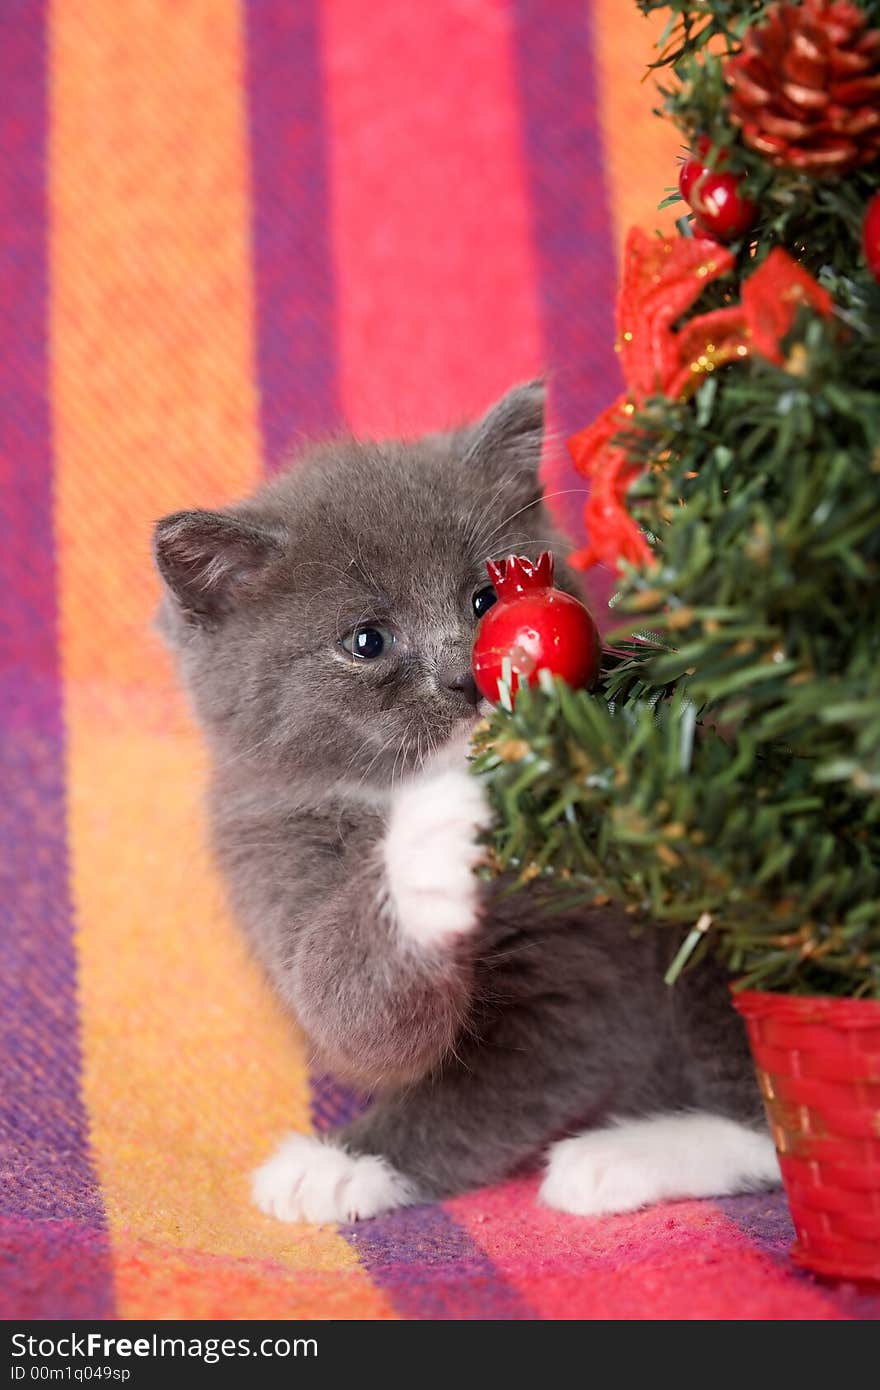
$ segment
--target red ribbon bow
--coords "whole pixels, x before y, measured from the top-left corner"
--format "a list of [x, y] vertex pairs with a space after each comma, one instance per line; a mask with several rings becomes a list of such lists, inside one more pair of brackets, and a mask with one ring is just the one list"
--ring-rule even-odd
[[735, 263], [731, 253], [709, 237], [651, 237], [634, 227], [627, 238], [622, 284], [617, 305], [618, 347], [627, 390], [592, 423], [567, 442], [577, 470], [593, 484], [583, 513], [590, 544], [570, 558], [573, 566], [585, 570], [598, 563], [645, 565], [653, 554], [643, 533], [628, 512], [626, 501], [629, 487], [642, 470], [613, 439], [626, 427], [628, 418], [653, 394], [681, 400], [693, 392], [706, 374], [731, 361], [757, 354], [782, 366], [781, 341], [791, 329], [798, 306], [806, 303], [825, 316], [833, 310], [829, 294], [779, 246], [772, 250], [757, 271], [744, 282], [740, 302], [695, 317], [675, 327], [709, 283], [727, 273]]

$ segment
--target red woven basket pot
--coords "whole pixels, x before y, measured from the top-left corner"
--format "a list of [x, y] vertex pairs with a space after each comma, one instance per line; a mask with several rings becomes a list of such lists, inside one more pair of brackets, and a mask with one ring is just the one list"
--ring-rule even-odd
[[745, 1021], [767, 1116], [778, 1154], [797, 1239], [791, 1254], [797, 1263], [825, 1276], [880, 1280], [880, 1001], [788, 996], [745, 991], [734, 994], [734, 1003]]

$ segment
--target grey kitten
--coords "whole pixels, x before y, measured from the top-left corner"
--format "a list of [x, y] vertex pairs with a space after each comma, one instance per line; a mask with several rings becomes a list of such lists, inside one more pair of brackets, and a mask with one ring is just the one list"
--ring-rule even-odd
[[[254, 1197], [262, 1209], [286, 1220], [353, 1220], [408, 1203], [459, 1193], [543, 1162], [542, 1200], [582, 1215], [628, 1210], [665, 1197], [721, 1195], [778, 1180], [741, 1025], [728, 1000], [724, 976], [707, 963], [671, 990], [662, 983], [671, 937], [656, 928], [636, 933], [627, 915], [599, 907], [548, 916], [532, 891], [505, 896], [473, 875], [488, 811], [480, 784], [466, 769], [466, 747], [481, 710], [469, 666], [477, 618], [494, 599], [483, 564], [487, 557], [559, 547], [541, 503], [538, 475], [543, 429], [543, 387], [536, 382], [509, 392], [478, 424], [409, 444], [344, 442], [317, 448], [246, 500], [221, 512], [183, 511], [158, 522], [154, 553], [167, 590], [161, 620], [208, 741], [214, 764], [210, 808], [215, 853], [227, 881], [234, 911], [280, 997], [307, 1032], [323, 1066], [378, 1095], [365, 1114], [328, 1141], [292, 1134], [254, 1177]], [[560, 586], [576, 591], [573, 577], [558, 565]]]

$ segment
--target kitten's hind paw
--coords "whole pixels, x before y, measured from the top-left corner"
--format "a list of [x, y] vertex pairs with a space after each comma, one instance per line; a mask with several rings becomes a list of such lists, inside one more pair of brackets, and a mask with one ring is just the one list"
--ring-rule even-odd
[[467, 770], [452, 767], [422, 776], [402, 788], [394, 798], [384, 849], [386, 879], [391, 904], [402, 935], [426, 948], [444, 944], [472, 931], [478, 923], [479, 883], [473, 872], [482, 852], [477, 836], [491, 821], [490, 809], [480, 783]]
[[628, 1120], [557, 1142], [551, 1149], [539, 1197], [544, 1204], [580, 1216], [597, 1216], [628, 1212], [663, 1200], [716, 1197], [756, 1190], [779, 1183], [779, 1167], [770, 1134], [717, 1114], [679, 1113]]
[[290, 1134], [281, 1144], [274, 1155], [255, 1171], [252, 1178], [252, 1197], [258, 1207], [266, 1214], [287, 1222], [352, 1222], [372, 1217], [417, 1200], [412, 1185], [382, 1158], [374, 1155], [354, 1155], [328, 1141], [310, 1135]]

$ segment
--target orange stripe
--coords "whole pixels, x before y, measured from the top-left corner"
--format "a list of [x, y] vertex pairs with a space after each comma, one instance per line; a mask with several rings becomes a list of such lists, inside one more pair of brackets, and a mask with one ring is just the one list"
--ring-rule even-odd
[[651, 231], [656, 227], [671, 231], [675, 219], [684, 210], [681, 206], [658, 213], [657, 205], [677, 181], [682, 137], [673, 124], [652, 114], [661, 102], [653, 75], [646, 75], [648, 64], [658, 56], [654, 44], [661, 34], [667, 15], [643, 16], [634, 4], [613, 0], [592, 0], [594, 33], [597, 50], [597, 71], [608, 184], [618, 258], [629, 227], [637, 224]]
[[[152, 519], [186, 503], [211, 503], [250, 488], [260, 471], [254, 380], [242, 40], [236, 0], [95, 0], [87, 7], [56, 0], [51, 14], [53, 355], [62, 649], [67, 698], [69, 829], [80, 963], [84, 1090], [114, 1250], [120, 1316], [174, 1316], [159, 1280], [151, 1287], [131, 1247], [143, 1241], [211, 1255], [278, 1261], [305, 1273], [345, 1269], [365, 1315], [382, 1316], [388, 1305], [359, 1270], [347, 1244], [332, 1231], [295, 1231], [263, 1218], [249, 1204], [246, 1175], [281, 1130], [309, 1122], [304, 1056], [226, 917], [202, 835], [203, 762], [197, 740], [169, 689], [168, 667], [147, 629], [157, 596], [147, 551]], [[218, 1283], [212, 1316], [233, 1316], [240, 1290], [234, 1278]], [[321, 1285], [306, 1280], [294, 1306], [300, 1315], [321, 1312]]]
[[146, 637], [157, 595], [149, 557], [150, 524], [161, 512], [189, 504], [216, 502], [251, 486], [259, 471], [248, 255], [247, 190], [242, 102], [242, 60], [237, 9], [232, 0], [150, 0], [94, 0], [87, 6], [57, 0], [52, 10], [52, 188], [56, 433], [62, 466], [58, 488], [58, 521], [64, 560], [63, 617], [66, 676], [163, 685], [167, 675]]
[[256, 1259], [232, 1260], [137, 1242], [116, 1247], [117, 1276], [129, 1291], [126, 1301], [127, 1318], [226, 1319], [246, 1320], [289, 1319], [392, 1319], [396, 1316], [387, 1301], [382, 1301], [356, 1265], [327, 1262], [313, 1256], [310, 1268], [292, 1269]]

